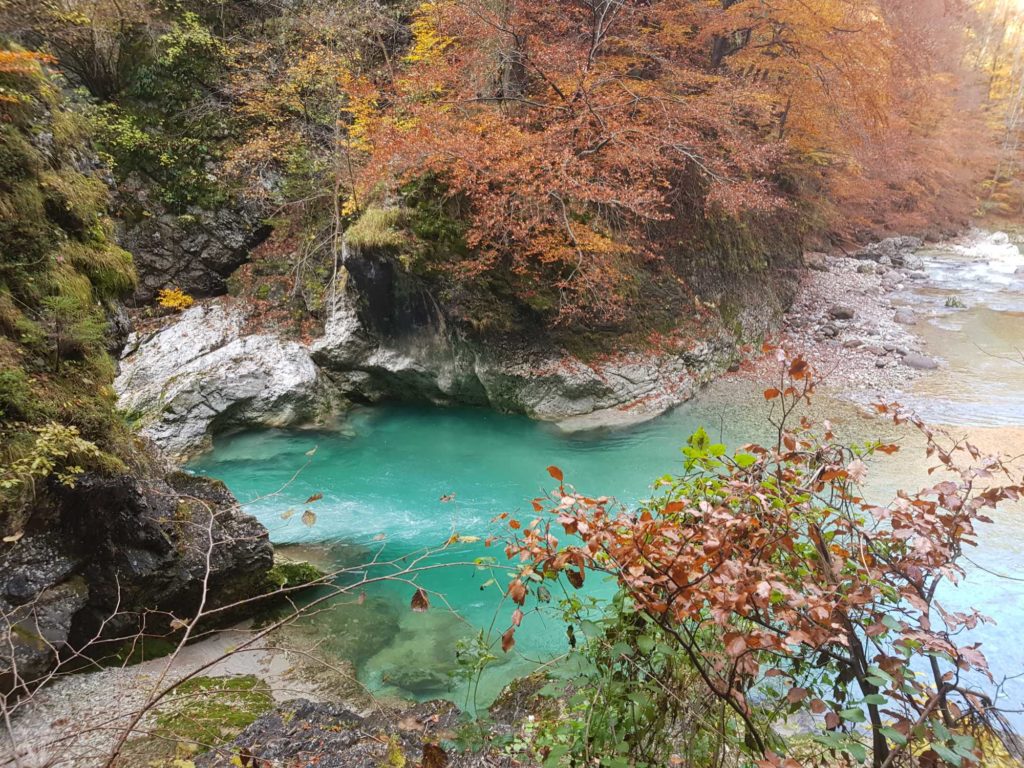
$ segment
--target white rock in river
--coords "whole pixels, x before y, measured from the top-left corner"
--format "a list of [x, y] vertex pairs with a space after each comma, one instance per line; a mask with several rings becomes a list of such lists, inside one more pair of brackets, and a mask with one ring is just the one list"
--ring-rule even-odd
[[121, 371], [115, 383], [121, 409], [141, 415], [143, 432], [175, 459], [187, 458], [207, 448], [212, 432], [236, 426], [282, 427], [312, 420], [322, 413], [329, 401], [322, 377], [303, 345], [270, 335], [243, 335], [244, 311], [218, 302], [187, 309], [176, 322], [146, 337], [132, 336], [121, 359]]

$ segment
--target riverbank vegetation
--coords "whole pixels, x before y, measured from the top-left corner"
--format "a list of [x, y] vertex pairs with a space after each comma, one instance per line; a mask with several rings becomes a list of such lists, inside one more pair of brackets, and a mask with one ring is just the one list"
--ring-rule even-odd
[[[354, 235], [389, 222], [363, 249], [394, 259], [432, 288], [452, 318], [480, 333], [666, 331], [714, 273], [738, 264], [744, 274], [795, 265], [804, 239], [861, 239], [895, 231], [938, 232], [960, 226], [977, 210], [1012, 215], [1017, 153], [1020, 27], [1016, 6], [1007, 0], [874, 2], [580, 2], [564, 7], [540, 2], [299, 2], [62, 2], [13, 0], [1, 18], [8, 37], [51, 55], [73, 85], [87, 90], [97, 142], [126, 189], [118, 214], [130, 218], [169, 213], [189, 219], [199, 209], [258, 201], [275, 233], [233, 283], [273, 316], [322, 315], [349, 227]], [[778, 244], [768, 258], [755, 244], [764, 232]], [[789, 243], [770, 235], [780, 228], [795, 235]]]
[[[1024, 492], [1019, 468], [935, 431], [897, 406], [877, 405], [878, 412], [923, 433], [936, 484], [915, 493], [903, 490], [885, 507], [866, 500], [861, 489], [873, 457], [898, 452], [897, 444], [843, 445], [828, 424], [814, 426], [800, 413], [815, 391], [814, 374], [802, 358], [787, 360], [779, 353], [783, 368], [778, 384], [765, 391], [777, 440], [771, 446], [747, 445], [731, 454], [701, 429], [686, 444], [683, 475], [660, 478], [655, 499], [636, 509], [619, 508], [609, 497], [589, 497], [568, 486], [558, 467], [548, 469], [559, 485], [551, 497], [534, 500], [537, 517], [530, 523], [511, 522], [506, 555], [521, 564], [506, 593], [516, 608], [500, 645], [508, 652], [526, 610], [546, 610], [552, 594], [572, 588], [563, 604], [569, 621], [583, 628], [586, 677], [547, 689], [568, 699], [558, 716], [531, 727], [526, 750], [552, 764], [644, 766], [744, 764], [744, 756], [761, 767], [839, 764], [968, 766], [1020, 759], [1024, 746], [996, 702], [998, 689], [980, 646], [961, 637], [991, 619], [974, 610], [948, 610], [942, 606], [944, 583], [957, 584], [965, 575], [962, 561], [994, 509]], [[590, 578], [609, 573], [619, 585], [615, 597], [595, 613], [575, 594]]]

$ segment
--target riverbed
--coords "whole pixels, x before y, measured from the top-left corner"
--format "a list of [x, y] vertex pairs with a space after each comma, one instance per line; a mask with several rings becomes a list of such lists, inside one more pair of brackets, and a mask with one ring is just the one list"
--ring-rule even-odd
[[[329, 570], [366, 559], [391, 560], [443, 547], [456, 533], [472, 542], [448, 545], [436, 558], [502, 564], [503, 553], [484, 546], [484, 538], [501, 530], [496, 515], [533, 516], [529, 500], [553, 488], [545, 467], [560, 466], [568, 482], [589, 495], [611, 495], [629, 505], [648, 496], [655, 478], [681, 469], [680, 447], [698, 426], [732, 446], [763, 438], [768, 430], [761, 381], [739, 375], [720, 379], [690, 403], [650, 423], [631, 428], [566, 435], [551, 426], [484, 410], [387, 405], [354, 410], [339, 429], [327, 431], [264, 431], [226, 436], [191, 469], [222, 479], [270, 531], [282, 551], [313, 560]], [[1024, 305], [1024, 256], [1005, 236], [979, 235], [922, 251], [927, 279], [908, 280], [886, 300], [913, 308], [920, 318], [914, 330], [939, 369], [908, 380], [900, 391], [886, 392], [957, 435], [968, 435], [984, 449], [1014, 455], [1024, 453]], [[472, 655], [466, 640], [480, 634], [493, 647], [508, 624], [508, 606], [500, 604], [504, 573], [487, 567], [450, 567], [422, 576], [418, 583], [435, 595], [430, 611], [410, 611], [411, 584], [386, 584], [370, 591], [366, 600], [318, 613], [302, 628], [304, 636], [318, 638], [319, 650], [353, 662], [362, 683], [380, 694], [422, 698], [445, 696], [470, 709], [486, 705], [507, 681], [567, 651], [566, 624], [556, 612], [527, 616], [512, 654], [497, 653], [481, 679], [471, 680], [461, 674]], [[946, 604], [977, 607], [997, 622], [976, 630], [998, 679], [1024, 673], [1024, 537], [1024, 508], [1007, 505], [981, 534], [981, 546], [972, 554], [967, 582], [943, 596]], [[874, 394], [869, 388], [851, 392], [826, 387], [812, 408], [813, 415], [831, 420], [844, 440], [891, 439], [904, 446], [900, 454], [874, 463], [868, 489], [873, 499], [885, 503], [899, 487], [924, 486], [928, 476], [919, 438], [868, 415], [863, 406]], [[1024, 679], [1007, 680], [1003, 705], [1019, 709], [1024, 698]]]

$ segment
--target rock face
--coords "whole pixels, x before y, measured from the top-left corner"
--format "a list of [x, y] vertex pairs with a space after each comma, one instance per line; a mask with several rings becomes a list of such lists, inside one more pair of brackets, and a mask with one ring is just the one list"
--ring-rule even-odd
[[139, 631], [158, 636], [170, 630], [170, 616], [193, 617], [201, 599], [204, 578], [208, 584], [206, 609], [225, 606], [260, 593], [274, 560], [266, 529], [239, 509], [230, 493], [220, 484], [174, 472], [165, 478], [84, 476], [74, 488], [52, 488], [27, 523], [22, 540], [5, 547], [0, 560], [0, 692], [33, 688], [61, 660], [82, 649], [90, 655], [114, 652]]
[[196, 768], [226, 768], [237, 763], [238, 755], [248, 756], [257, 765], [315, 765], [319, 768], [379, 768], [383, 766], [419, 765], [453, 768], [511, 768], [519, 764], [512, 756], [493, 753], [467, 754], [448, 752], [437, 744], [459, 728], [461, 718], [459, 710], [451, 703], [438, 701], [422, 703], [403, 711], [393, 712], [381, 711], [364, 718], [338, 706], [297, 700], [282, 705], [279, 709], [260, 718], [239, 735], [230, 746], [201, 755], [194, 760]]
[[[122, 215], [118, 236], [120, 244], [133, 255], [139, 278], [135, 299], [141, 302], [151, 302], [161, 288], [176, 287], [196, 297], [211, 297], [227, 293], [226, 278], [248, 259], [250, 252], [268, 236], [270, 231], [256, 207], [242, 203], [212, 211], [192, 207], [184, 216], [165, 213], [143, 216]], [[146, 195], [145, 185], [128, 185], [121, 193], [121, 199], [138, 194], [125, 208], [134, 208]]]
[[123, 354], [120, 374], [114, 383], [123, 409], [141, 415], [144, 435], [152, 439], [172, 458], [183, 459], [203, 450], [214, 432], [237, 426], [281, 427], [313, 421], [328, 409], [330, 400], [325, 382], [304, 345], [269, 335], [243, 333], [244, 311], [227, 303], [215, 303], [187, 309], [174, 324], [150, 335], [132, 334]]

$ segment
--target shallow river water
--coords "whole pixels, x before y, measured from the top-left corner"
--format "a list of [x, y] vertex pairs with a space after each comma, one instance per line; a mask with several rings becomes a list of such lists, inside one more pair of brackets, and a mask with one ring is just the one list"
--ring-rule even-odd
[[[192, 469], [224, 480], [249, 509], [268, 527], [275, 544], [303, 545], [294, 553], [329, 566], [350, 565], [372, 552], [390, 560], [444, 544], [453, 533], [483, 537], [498, 529], [491, 519], [503, 512], [532, 517], [529, 501], [553, 485], [544, 468], [555, 463], [581, 492], [633, 502], [648, 496], [653, 479], [681, 468], [680, 446], [699, 425], [733, 446], [766, 436], [765, 409], [758, 384], [728, 377], [712, 385], [693, 402], [653, 422], [628, 429], [567, 436], [547, 425], [482, 410], [387, 406], [354, 410], [339, 430], [242, 433], [221, 439]], [[929, 281], [911, 284], [895, 301], [913, 305], [926, 319], [917, 326], [930, 354], [942, 360], [943, 368], [914, 382], [900, 397], [932, 421], [975, 440], [981, 447], [1013, 455], [1024, 454], [1024, 275], [1015, 273], [1024, 263], [1020, 250], [1001, 237], [982, 237], [924, 252]], [[437, 598], [426, 614], [409, 611], [410, 585], [381, 585], [365, 602], [318, 613], [304, 630], [328, 652], [355, 662], [362, 683], [379, 692], [422, 697], [449, 696], [462, 706], [483, 706], [512, 678], [567, 649], [566, 626], [556, 615], [528, 615], [512, 653], [501, 657], [472, 689], [456, 672], [459, 641], [483, 630], [494, 643], [509, 621], [490, 572], [466, 567], [435, 570], [420, 581], [446, 598], [457, 614], [442, 609]], [[945, 605], [975, 606], [998, 622], [976, 630], [998, 678], [1024, 672], [1024, 508], [1007, 506], [983, 532], [965, 584], [944, 594]], [[874, 500], [885, 503], [899, 487], [922, 486], [928, 480], [919, 438], [865, 414], [852, 403], [820, 396], [813, 409], [830, 417], [842, 438], [898, 440], [905, 450], [873, 465], [869, 491]], [[452, 546], [440, 557], [455, 560], [504, 556], [473, 542]], [[1004, 705], [1019, 709], [1024, 701], [1024, 678], [1007, 682]], [[325, 498], [309, 506], [318, 514], [313, 526], [302, 523], [303, 502], [317, 492]], [[948, 297], [955, 296], [966, 308], [946, 307]]]

